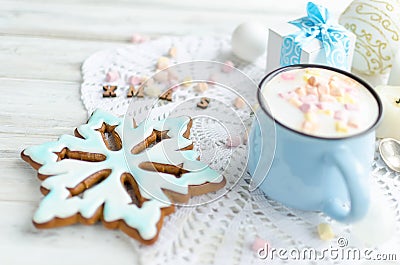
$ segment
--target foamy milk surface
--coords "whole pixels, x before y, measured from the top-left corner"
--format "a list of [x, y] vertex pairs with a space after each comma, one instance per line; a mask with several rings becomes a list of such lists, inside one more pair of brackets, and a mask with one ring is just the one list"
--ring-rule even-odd
[[361, 84], [351, 78], [336, 72], [330, 70], [318, 68], [305, 68], [301, 69], [291, 69], [277, 75], [263, 85], [262, 92], [271, 111], [272, 116], [280, 123], [290, 128], [310, 135], [327, 138], [332, 138], [345, 137], [357, 134], [371, 127], [377, 120], [379, 113], [378, 103], [370, 91]]

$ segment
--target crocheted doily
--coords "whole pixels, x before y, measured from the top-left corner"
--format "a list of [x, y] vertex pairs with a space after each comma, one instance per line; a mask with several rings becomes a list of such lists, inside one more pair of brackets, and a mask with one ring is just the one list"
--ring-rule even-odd
[[[291, 209], [265, 197], [261, 191], [249, 192], [249, 176], [245, 171], [247, 156], [247, 147], [245, 142], [236, 147], [229, 147], [225, 145], [227, 137], [232, 134], [232, 127], [236, 134], [243, 134], [252, 121], [250, 108], [234, 111], [230, 107], [237, 94], [212, 87], [201, 95], [192, 89], [180, 90], [174, 93], [174, 101], [184, 101], [193, 98], [198, 101], [198, 96], [207, 96], [220, 103], [208, 108], [210, 113], [225, 113], [221, 119], [215, 120], [199, 117], [194, 120], [191, 135], [197, 150], [202, 154], [201, 159], [217, 170], [223, 169], [228, 180], [227, 189], [217, 200], [214, 193], [191, 198], [190, 203], [198, 206], [178, 207], [175, 213], [167, 217], [157, 242], [151, 246], [143, 246], [132, 240], [133, 249], [137, 251], [138, 261], [142, 264], [164, 265], [171, 264], [293, 264], [294, 260], [277, 258], [264, 260], [259, 258], [251, 247], [257, 237], [266, 239], [274, 249], [284, 248], [288, 251], [294, 249], [315, 248], [319, 254], [326, 248], [342, 250], [346, 247], [356, 247], [361, 250], [371, 248], [374, 253], [399, 253], [400, 247], [399, 227], [400, 219], [400, 176], [387, 168], [376, 152], [371, 179], [372, 210], [379, 213], [391, 213], [384, 219], [391, 219], [396, 226], [391, 233], [394, 236], [385, 238], [383, 242], [373, 242], [366, 240], [368, 233], [355, 225], [339, 224], [321, 213], [307, 212]], [[165, 37], [141, 44], [134, 44], [97, 52], [86, 60], [82, 66], [83, 80], [81, 88], [81, 97], [89, 115], [97, 108], [105, 109], [117, 115], [124, 115], [129, 108], [134, 116], [147, 111], [143, 109], [146, 104], [132, 103], [138, 98], [127, 98], [128, 79], [131, 75], [152, 76], [155, 72], [155, 63], [159, 57], [167, 54], [170, 47], [175, 46], [179, 54], [171, 62], [176, 63], [198, 60], [209, 60], [223, 62], [227, 60], [233, 61], [236, 67], [245, 73], [257, 84], [263, 75], [264, 57], [252, 64], [240, 60], [231, 54], [229, 37]], [[102, 98], [102, 86], [106, 84], [105, 75], [110, 69], [119, 71], [121, 78], [112, 84], [118, 85], [116, 98]], [[337, 237], [327, 242], [318, 238], [317, 225], [323, 222], [330, 223]], [[356, 264], [353, 260], [347, 261], [339, 257], [335, 259], [296, 261], [296, 264]], [[157, 113], [160, 117], [172, 113], [167, 105], [160, 106]], [[179, 107], [188, 115], [194, 109], [183, 105]], [[227, 127], [223, 120], [224, 117], [231, 122]], [[371, 230], [380, 228], [372, 226]], [[400, 260], [400, 253], [396, 259]]]

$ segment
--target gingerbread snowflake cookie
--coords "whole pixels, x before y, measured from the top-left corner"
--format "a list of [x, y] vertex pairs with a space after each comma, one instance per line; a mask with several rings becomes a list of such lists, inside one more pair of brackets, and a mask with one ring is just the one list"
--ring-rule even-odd
[[[140, 124], [124, 127], [126, 142], [122, 142], [123, 119], [97, 109], [90, 118], [87, 124], [82, 125], [75, 130], [75, 136], [63, 135], [57, 141], [27, 148], [21, 153], [21, 157], [37, 170], [41, 182], [41, 191], [45, 196], [42, 200], [33, 218], [34, 225], [39, 228], [49, 228], [68, 225], [76, 223], [93, 224], [101, 220], [105, 227], [120, 230], [145, 244], [151, 244], [156, 241], [165, 216], [175, 211], [174, 202], [185, 202], [192, 196], [215, 191], [225, 186], [225, 178], [198, 160], [198, 154], [194, 151], [192, 141], [188, 139], [192, 120], [188, 117], [169, 118], [161, 121], [147, 121]], [[128, 148], [129, 152], [123, 150]]]

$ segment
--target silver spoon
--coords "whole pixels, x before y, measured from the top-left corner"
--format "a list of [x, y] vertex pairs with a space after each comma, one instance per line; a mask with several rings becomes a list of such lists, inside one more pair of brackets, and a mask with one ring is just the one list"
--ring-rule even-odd
[[390, 138], [385, 138], [380, 142], [379, 149], [380, 154], [383, 160], [386, 164], [388, 167], [397, 172], [400, 172], [400, 142], [394, 139]]

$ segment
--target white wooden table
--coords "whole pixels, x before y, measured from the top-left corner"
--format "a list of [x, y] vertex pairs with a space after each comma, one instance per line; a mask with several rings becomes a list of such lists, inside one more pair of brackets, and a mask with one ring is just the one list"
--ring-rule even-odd
[[[174, 0], [138, 0], [134, 1], [124, 0], [58, 0], [0, 0], [0, 167], [2, 172], [0, 176], [0, 264], [73, 264], [95, 263], [100, 264], [135, 264], [136, 253], [129, 241], [121, 232], [103, 229], [101, 225], [86, 227], [79, 225], [63, 228], [47, 230], [38, 230], [33, 227], [31, 218], [42, 196], [39, 191], [40, 184], [33, 169], [19, 158], [21, 150], [28, 146], [56, 139], [62, 134], [71, 134], [76, 126], [86, 122], [87, 117], [86, 112], [80, 100], [79, 88], [81, 79], [80, 68], [82, 61], [95, 51], [116, 45], [121, 45], [128, 42], [133, 33], [147, 34], [154, 38], [161, 35], [183, 35], [188, 34], [203, 35], [219, 33], [228, 34], [241, 22], [253, 20], [269, 25], [304, 15], [307, 0], [252, 0], [242, 1], [188, 0], [184, 1]], [[322, 0], [317, 2], [331, 8], [337, 16], [351, 0]]]

